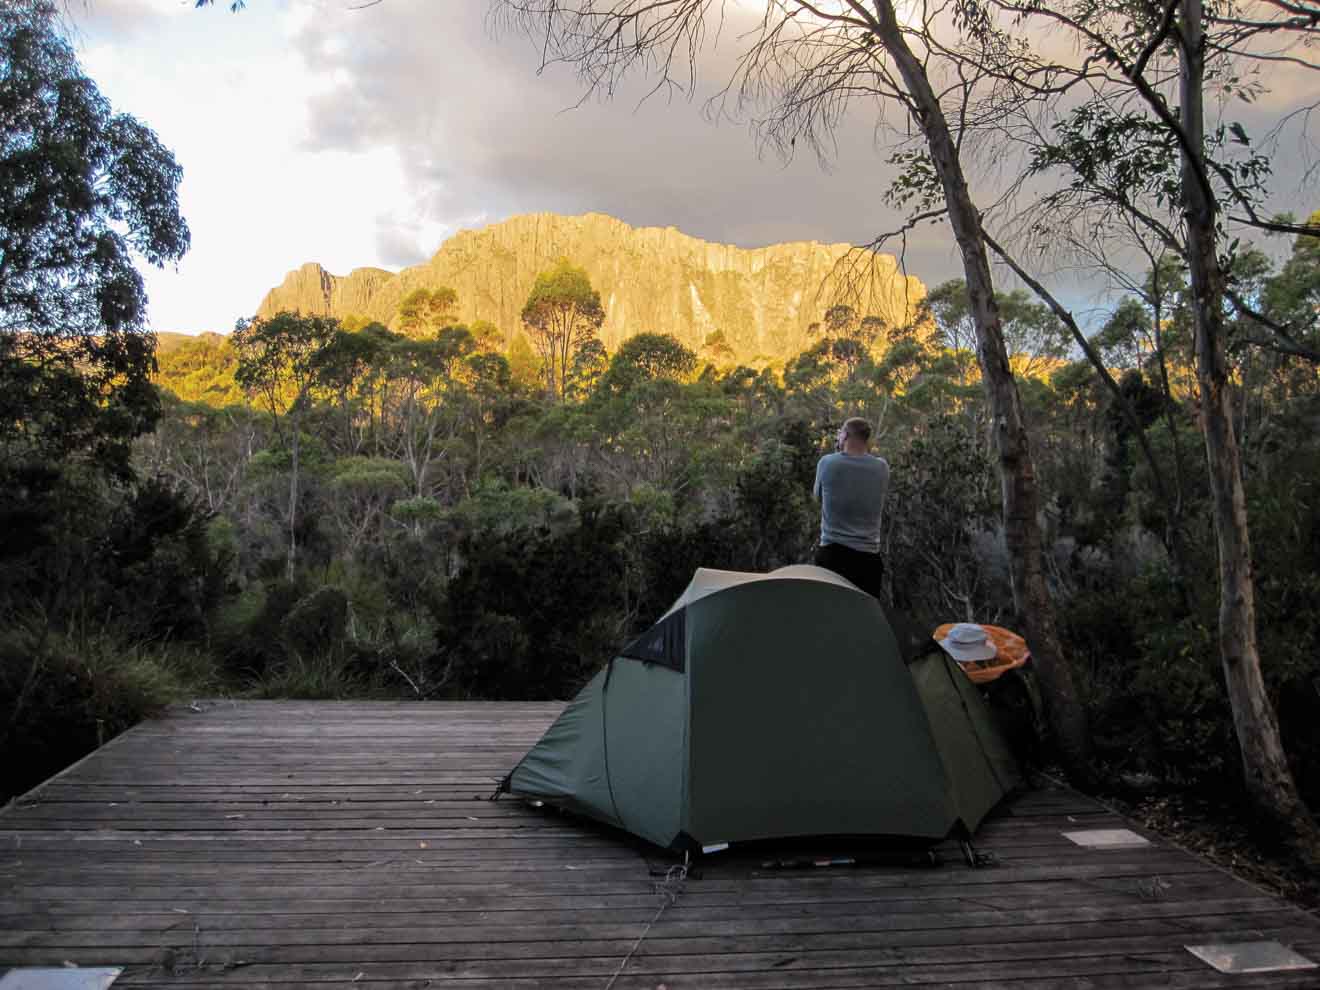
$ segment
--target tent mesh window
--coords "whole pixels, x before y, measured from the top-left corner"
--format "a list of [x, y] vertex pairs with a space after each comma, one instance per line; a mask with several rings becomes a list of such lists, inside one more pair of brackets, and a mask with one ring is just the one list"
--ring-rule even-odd
[[628, 645], [621, 653], [619, 657], [663, 665], [679, 672], [685, 672], [685, 609], [679, 609], [658, 622]]

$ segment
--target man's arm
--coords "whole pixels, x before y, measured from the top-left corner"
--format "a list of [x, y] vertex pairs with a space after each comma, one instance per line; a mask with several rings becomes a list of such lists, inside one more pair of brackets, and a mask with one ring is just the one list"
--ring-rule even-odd
[[813, 488], [813, 498], [820, 500], [822, 491], [821, 479], [822, 467], [824, 459], [818, 460]]

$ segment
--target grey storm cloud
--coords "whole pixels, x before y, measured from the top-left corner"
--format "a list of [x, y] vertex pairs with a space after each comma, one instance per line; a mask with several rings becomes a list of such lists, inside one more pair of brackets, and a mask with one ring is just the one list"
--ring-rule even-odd
[[[706, 239], [752, 247], [785, 240], [863, 243], [901, 220], [881, 199], [890, 177], [874, 141], [874, 121], [859, 117], [841, 128], [831, 168], [824, 172], [810, 151], [785, 164], [770, 154], [758, 155], [758, 140], [747, 126], [727, 120], [715, 124], [703, 112], [704, 100], [656, 94], [642, 101], [648, 85], [638, 79], [608, 102], [588, 97], [568, 66], [551, 66], [538, 74], [539, 51], [523, 36], [490, 33], [484, 4], [434, 4], [394, 0], [362, 10], [337, 12], [308, 22], [293, 42], [310, 67], [339, 83], [311, 103], [305, 142], [309, 148], [357, 151], [388, 146], [397, 150], [414, 193], [427, 198], [437, 222], [481, 212], [494, 219], [525, 212], [605, 212], [635, 225], [672, 226]], [[909, 238], [908, 268], [929, 283], [958, 274], [951, 239], [942, 228], [928, 228]], [[700, 74], [709, 89], [727, 82], [738, 32], [726, 30], [727, 42]]]
[[434, 245], [429, 249], [419, 243], [417, 224], [400, 222], [390, 217], [378, 217], [377, 221], [375, 243], [376, 254], [383, 265], [392, 268], [403, 268], [419, 264], [426, 260], [434, 250]]
[[[882, 198], [894, 174], [876, 140], [876, 112], [862, 107], [840, 126], [829, 169], [823, 170], [809, 149], [787, 164], [760, 150], [749, 127], [727, 119], [715, 124], [703, 113], [704, 98], [644, 96], [650, 83], [636, 79], [608, 102], [587, 97], [569, 66], [553, 65], [538, 73], [540, 50], [524, 36], [492, 33], [487, 22], [488, 3], [391, 0], [355, 9], [345, 0], [321, 0], [290, 39], [293, 49], [329, 85], [308, 101], [303, 142], [308, 150], [360, 151], [390, 149], [397, 153], [417, 206], [416, 216], [380, 218], [374, 247], [381, 262], [400, 266], [424, 259], [439, 245], [422, 243], [423, 231], [479, 215], [495, 220], [532, 211], [608, 213], [635, 225], [674, 226], [693, 236], [750, 247], [788, 240], [863, 243], [900, 225], [902, 218]], [[1295, 68], [1269, 66], [1262, 79], [1272, 90], [1250, 104], [1231, 101], [1223, 120], [1240, 122], [1255, 139], [1267, 135], [1291, 107], [1320, 103], [1320, 75]], [[1271, 208], [1305, 215], [1317, 206], [1309, 171], [1317, 159], [1309, 118], [1299, 117], [1274, 154]], [[907, 236], [906, 268], [930, 285], [962, 273], [946, 224], [920, 226]], [[96, 0], [97, 33], [135, 41], [165, 16], [157, 0]], [[716, 51], [699, 67], [705, 95], [728, 81], [740, 46], [740, 25], [727, 23]], [[1013, 170], [1011, 162], [981, 161], [972, 186], [978, 202], [987, 207]], [[1103, 295], [1078, 279], [1073, 298]], [[362, 245], [365, 262], [374, 245]]]

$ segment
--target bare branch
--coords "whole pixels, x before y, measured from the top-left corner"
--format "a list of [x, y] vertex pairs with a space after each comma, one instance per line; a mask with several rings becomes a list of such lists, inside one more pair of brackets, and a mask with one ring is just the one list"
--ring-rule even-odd
[[1112, 396], [1132, 430], [1143, 450], [1160, 498], [1167, 505], [1171, 504], [1163, 475], [1145, 432], [1134, 410], [1097, 351], [1081, 330], [1072, 315], [1043, 284], [1030, 274], [987, 232], [984, 236], [988, 246], [1050, 309], [1068, 330]]
[[1249, 343], [1281, 353], [1304, 358], [1315, 363], [1320, 363], [1320, 352], [1298, 342], [1292, 334], [1292, 328], [1269, 318], [1255, 309], [1234, 290], [1230, 286], [1224, 293], [1237, 311], [1272, 332], [1276, 339], [1267, 341], [1250, 338], [1243, 338]]

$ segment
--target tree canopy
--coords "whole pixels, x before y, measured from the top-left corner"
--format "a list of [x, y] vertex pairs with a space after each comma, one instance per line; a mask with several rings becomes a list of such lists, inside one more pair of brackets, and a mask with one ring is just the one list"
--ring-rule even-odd
[[551, 269], [540, 274], [535, 281], [521, 315], [523, 324], [531, 336], [542, 358], [547, 387], [552, 394], [564, 399], [575, 355], [587, 342], [595, 338], [605, 318], [599, 295], [592, 287], [586, 271], [562, 257]]
[[150, 129], [129, 115], [117, 114], [80, 68], [71, 46], [57, 33], [52, 7], [44, 3], [9, 5], [0, 24], [0, 308], [0, 443], [7, 458], [22, 457], [24, 450], [55, 458], [86, 450], [117, 471], [126, 468], [127, 441], [151, 428], [159, 409], [148, 380], [155, 341], [146, 329], [146, 293], [134, 259], [160, 266], [180, 258], [189, 247], [189, 229], [178, 211], [177, 192], [182, 170]]

